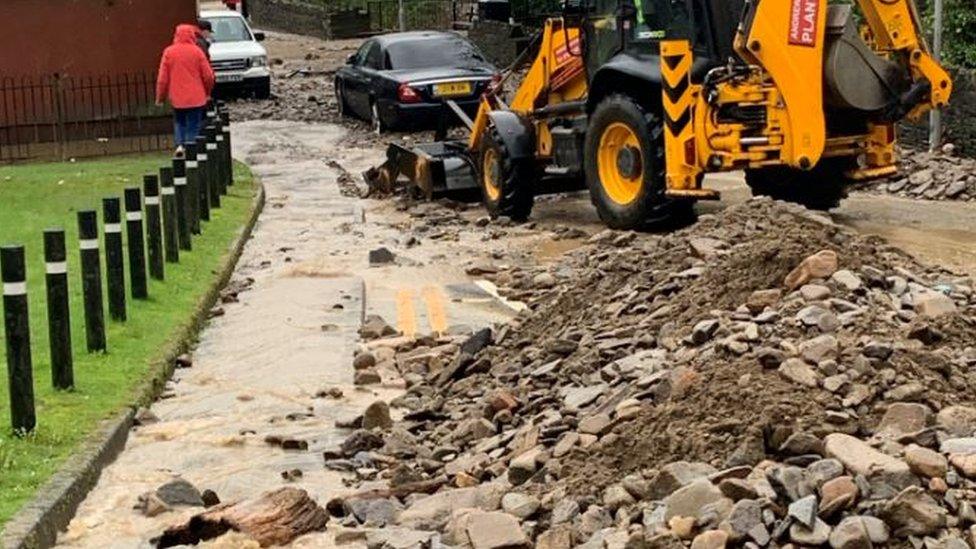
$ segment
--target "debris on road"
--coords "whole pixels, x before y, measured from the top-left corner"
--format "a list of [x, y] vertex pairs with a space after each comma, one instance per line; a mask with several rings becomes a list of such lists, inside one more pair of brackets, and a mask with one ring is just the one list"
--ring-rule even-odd
[[937, 200], [976, 201], [976, 159], [954, 156], [945, 153], [903, 149], [901, 153], [902, 165], [899, 176], [867, 184], [866, 188], [904, 197]]
[[[756, 199], [703, 219], [682, 232], [658, 236], [604, 231], [555, 267], [542, 284], [533, 269], [501, 269], [492, 275], [510, 282], [500, 290], [528, 300], [529, 308], [510, 324], [470, 336], [378, 337], [367, 345], [403, 378], [408, 391], [390, 403], [405, 415], [390, 428], [383, 419], [374, 431], [359, 429], [341, 450], [326, 452], [326, 465], [351, 471], [372, 491], [333, 500], [327, 508], [348, 528], [366, 527], [357, 508], [382, 498], [398, 510], [392, 523], [421, 535], [439, 531], [444, 544], [559, 547], [649, 547], [691, 543], [691, 547], [760, 546], [794, 544], [857, 547], [933, 539], [946, 544], [965, 543], [976, 535], [976, 442], [976, 409], [964, 405], [976, 389], [976, 325], [967, 319], [976, 309], [970, 280], [921, 264], [876, 238], [860, 236], [802, 208]], [[940, 295], [937, 315], [925, 303]]]

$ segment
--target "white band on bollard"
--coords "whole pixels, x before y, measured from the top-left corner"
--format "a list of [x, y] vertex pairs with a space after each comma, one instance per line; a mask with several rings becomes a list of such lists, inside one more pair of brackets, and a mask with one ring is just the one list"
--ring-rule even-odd
[[80, 249], [85, 250], [96, 250], [100, 247], [97, 239], [82, 239], [79, 241], [80, 245]]
[[129, 221], [141, 221], [142, 219], [142, 213], [138, 211], [133, 211], [135, 212], [126, 212], [126, 220]]
[[104, 228], [104, 232], [107, 234], [121, 233], [121, 223], [105, 223]]
[[206, 149], [209, 150], [216, 150], [217, 148], [217, 144], [215, 143], [207, 143], [206, 145]]
[[162, 195], [174, 195], [175, 193], [175, 188], [171, 186], [167, 186], [161, 188]]
[[197, 160], [200, 161], [207, 161], [207, 154], [205, 153], [198, 153], [197, 156]]
[[175, 177], [174, 180], [174, 185], [179, 186], [185, 186], [187, 182], [186, 177]]
[[46, 274], [65, 274], [67, 271], [67, 264], [64, 260], [60, 262], [46, 262]]
[[26, 281], [21, 282], [3, 282], [3, 296], [24, 296], [27, 292], [27, 288]]
[[146, 196], [145, 199], [145, 205], [150, 206], [156, 206], [160, 204], [160, 201], [159, 196]]
[[[198, 167], [198, 163], [195, 159], [191, 161], [186, 161], [185, 165], [187, 169], [188, 168], [196, 168]], [[198, 157], [199, 159], [199, 154]]]
[[220, 142], [224, 141], [223, 135], [221, 134], [215, 136], [216, 141]]

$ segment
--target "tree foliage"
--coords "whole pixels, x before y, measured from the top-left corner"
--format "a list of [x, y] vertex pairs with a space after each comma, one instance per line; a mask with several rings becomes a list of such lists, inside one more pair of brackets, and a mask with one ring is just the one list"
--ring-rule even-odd
[[[944, 0], [943, 51], [943, 59], [946, 64], [961, 67], [976, 68], [976, 2], [972, 0]], [[925, 22], [927, 28], [931, 34], [933, 20], [933, 1], [929, 0], [926, 11]]]

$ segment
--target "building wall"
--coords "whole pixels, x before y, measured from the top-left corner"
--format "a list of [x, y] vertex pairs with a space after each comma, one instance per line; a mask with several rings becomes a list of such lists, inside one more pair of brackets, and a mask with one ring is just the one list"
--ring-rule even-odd
[[196, 21], [197, 0], [1, 0], [0, 5], [0, 21], [4, 22], [0, 40], [0, 76], [35, 76], [57, 74], [73, 76], [107, 74], [155, 72], [161, 51], [171, 40], [176, 23]]

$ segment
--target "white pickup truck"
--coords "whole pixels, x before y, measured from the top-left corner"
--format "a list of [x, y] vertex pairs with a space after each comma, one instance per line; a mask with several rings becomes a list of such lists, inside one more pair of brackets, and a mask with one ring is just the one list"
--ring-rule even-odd
[[200, 18], [209, 22], [212, 27], [211, 44], [209, 50], [211, 65], [216, 75], [216, 86], [215, 95], [221, 97], [230, 94], [251, 95], [259, 99], [266, 99], [270, 97], [270, 86], [271, 72], [268, 66], [268, 59], [266, 50], [259, 42], [265, 38], [262, 32], [253, 32], [246, 20], [238, 12], [227, 10], [207, 10], [200, 13]]

